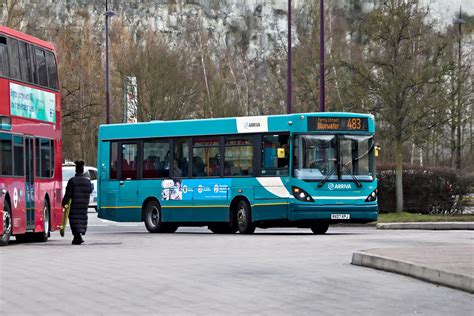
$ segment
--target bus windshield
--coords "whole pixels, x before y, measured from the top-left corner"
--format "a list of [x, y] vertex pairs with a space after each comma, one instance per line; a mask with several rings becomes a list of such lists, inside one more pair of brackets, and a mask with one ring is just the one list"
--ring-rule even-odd
[[343, 180], [352, 181], [354, 177], [358, 180], [373, 180], [373, 136], [343, 135], [302, 135], [295, 140], [295, 168], [294, 173], [297, 178], [304, 180]]

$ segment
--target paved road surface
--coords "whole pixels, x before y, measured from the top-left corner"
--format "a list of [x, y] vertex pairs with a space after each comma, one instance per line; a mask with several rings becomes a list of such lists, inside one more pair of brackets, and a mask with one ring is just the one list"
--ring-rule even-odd
[[121, 224], [101, 222], [92, 213], [85, 246], [70, 246], [71, 236], [63, 240], [56, 231], [46, 244], [20, 244], [12, 242], [11, 246], [0, 248], [0, 314], [97, 314], [154, 313], [163, 315], [178, 314], [198, 314], [333, 315], [350, 314], [361, 315], [472, 315], [474, 310], [473, 296], [465, 292], [443, 287], [395, 274], [351, 265], [352, 253], [357, 250], [376, 248], [425, 245], [429, 246], [462, 244], [473, 245], [473, 231], [384, 231], [363, 227], [344, 227], [330, 228], [328, 235], [316, 236], [303, 229], [281, 229], [259, 230], [253, 235], [216, 235], [203, 228], [180, 228], [176, 234], [148, 234], [142, 224]]

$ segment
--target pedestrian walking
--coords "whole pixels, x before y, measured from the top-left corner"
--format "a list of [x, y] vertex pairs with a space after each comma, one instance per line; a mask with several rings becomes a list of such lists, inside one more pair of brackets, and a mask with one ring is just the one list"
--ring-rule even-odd
[[70, 208], [69, 221], [72, 233], [74, 237], [72, 243], [75, 245], [81, 245], [84, 241], [81, 235], [85, 235], [87, 229], [88, 217], [88, 208], [90, 195], [92, 191], [92, 186], [90, 180], [84, 174], [84, 161], [75, 161], [75, 176], [68, 181], [65, 194], [62, 201], [62, 206], [65, 207], [70, 199], [72, 200]]

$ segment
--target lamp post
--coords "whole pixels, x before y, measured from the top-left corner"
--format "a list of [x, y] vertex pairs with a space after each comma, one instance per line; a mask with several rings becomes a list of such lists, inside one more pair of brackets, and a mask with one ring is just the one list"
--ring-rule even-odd
[[287, 71], [287, 113], [290, 114], [292, 113], [292, 52], [291, 48], [292, 44], [291, 27], [291, 0], [288, 0], [288, 50]]
[[461, 122], [462, 118], [461, 101], [461, 85], [462, 63], [462, 25], [466, 23], [466, 21], [462, 19], [461, 8], [460, 7], [459, 17], [454, 20], [454, 24], [458, 24], [458, 61], [457, 92], [457, 116], [456, 120], [457, 126], [456, 125], [457, 133], [456, 158], [456, 169], [459, 170], [461, 169], [461, 145], [462, 133]]
[[105, 15], [105, 29], [106, 51], [105, 71], [106, 83], [106, 124], [110, 124], [110, 92], [109, 71], [109, 36], [108, 23], [108, 19], [117, 14], [113, 11], [109, 11], [108, 8], [108, 1], [106, 1], [106, 11], [104, 15]]
[[324, 36], [324, 0], [320, 0], [320, 104], [319, 111], [324, 113], [325, 109], [325, 78], [324, 59], [325, 55]]

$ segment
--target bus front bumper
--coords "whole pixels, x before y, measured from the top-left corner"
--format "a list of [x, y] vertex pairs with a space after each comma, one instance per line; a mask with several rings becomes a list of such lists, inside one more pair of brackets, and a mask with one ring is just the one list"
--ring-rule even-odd
[[377, 205], [329, 205], [317, 206], [313, 205], [291, 204], [289, 207], [289, 221], [319, 220], [328, 221], [332, 223], [348, 222], [349, 223], [366, 223], [376, 221], [378, 216], [378, 209]]

